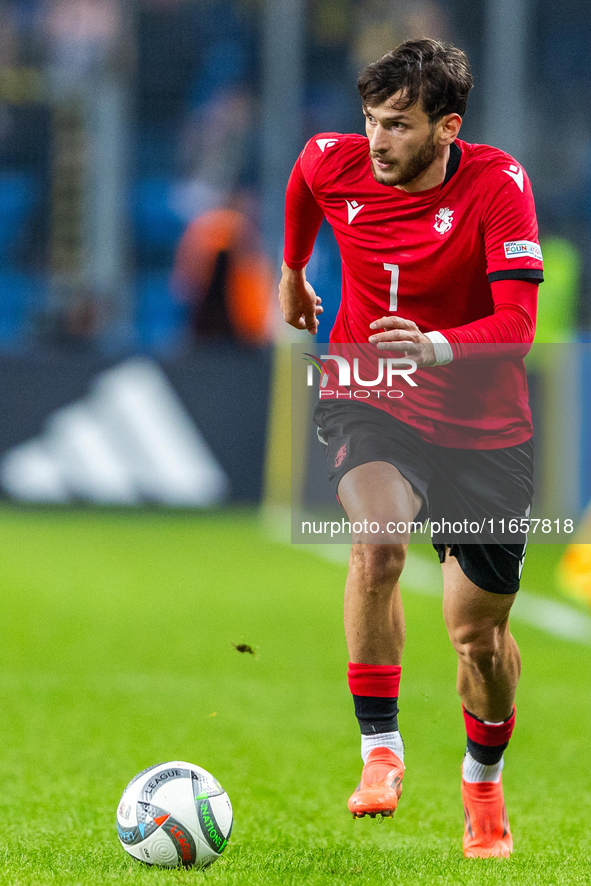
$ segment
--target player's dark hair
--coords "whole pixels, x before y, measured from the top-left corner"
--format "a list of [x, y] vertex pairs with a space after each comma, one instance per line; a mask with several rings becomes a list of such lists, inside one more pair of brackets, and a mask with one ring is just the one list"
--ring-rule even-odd
[[415, 106], [420, 101], [432, 124], [447, 114], [456, 113], [463, 117], [466, 109], [469, 91], [474, 86], [467, 55], [455, 46], [432, 39], [406, 41], [361, 71], [358, 81], [358, 88], [364, 104], [370, 108], [381, 104], [396, 93], [401, 92], [401, 97], [394, 107], [398, 110], [405, 110]]

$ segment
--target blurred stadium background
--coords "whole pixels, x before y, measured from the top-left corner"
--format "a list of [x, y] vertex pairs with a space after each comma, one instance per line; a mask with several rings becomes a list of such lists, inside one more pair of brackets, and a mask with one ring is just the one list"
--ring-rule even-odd
[[[0, 678], [4, 758], [2, 877], [11, 884], [141, 882], [123, 863], [113, 834], [114, 805], [127, 779], [141, 768], [177, 754], [212, 769], [231, 793], [238, 817], [233, 853], [207, 876], [233, 883], [349, 883], [364, 868], [371, 884], [393, 875], [398, 883], [434, 882], [464, 882], [459, 851], [461, 807], [450, 803], [463, 738], [453, 683], [454, 666], [437, 610], [438, 568], [416, 556], [405, 573], [409, 612], [408, 681], [405, 685], [405, 739], [424, 764], [409, 789], [409, 811], [396, 823], [399, 854], [384, 850], [382, 832], [351, 831], [339, 810], [358, 773], [355, 730], [344, 687], [345, 650], [339, 627], [343, 550], [287, 546], [290, 494], [289, 344], [307, 339], [287, 329], [276, 313], [275, 284], [280, 261], [283, 193], [291, 166], [306, 139], [316, 132], [362, 130], [355, 80], [359, 69], [405, 38], [427, 36], [452, 40], [468, 52], [477, 81], [461, 136], [505, 148], [527, 166], [537, 200], [547, 277], [540, 294], [539, 355], [529, 361], [537, 428], [539, 508], [579, 519], [591, 498], [591, 46], [591, 10], [586, 0], [174, 0], [0, 0], [0, 519], [4, 544], [0, 576], [6, 595], [0, 626], [3, 662]], [[527, 661], [519, 703], [524, 725], [514, 742], [512, 803], [523, 842], [517, 865], [470, 882], [580, 883], [576, 860], [588, 849], [589, 792], [579, 762], [587, 755], [590, 618], [585, 604], [559, 598], [563, 587], [591, 601], [591, 546], [578, 544], [564, 555], [562, 546], [531, 546], [515, 620]], [[331, 232], [323, 226], [308, 273], [325, 305], [318, 339], [326, 340], [338, 306], [341, 269]], [[561, 793], [547, 764], [548, 736], [531, 725], [547, 721], [549, 697], [562, 702]], [[431, 789], [443, 776], [431, 733], [445, 721], [438, 753], [449, 763], [440, 797]], [[556, 833], [549, 836], [539, 797], [553, 796]], [[324, 759], [317, 797], [299, 779]], [[236, 654], [232, 642], [261, 646], [260, 662]], [[286, 748], [293, 766], [277, 765]]]
[[[266, 486], [270, 498], [285, 501], [285, 417], [271, 411], [282, 369], [272, 353], [279, 341], [291, 340], [276, 313], [275, 285], [281, 246], [283, 191], [291, 166], [305, 140], [315, 132], [360, 130], [362, 123], [354, 82], [359, 68], [405, 38], [427, 35], [455, 41], [468, 51], [477, 81], [462, 134], [469, 141], [485, 141], [510, 151], [527, 167], [535, 188], [546, 267], [538, 336], [540, 342], [588, 342], [591, 334], [591, 121], [585, 112], [591, 93], [591, 11], [582, 0], [567, 0], [559, 7], [547, 0], [226, 0], [6, 0], [0, 4], [0, 367], [3, 409], [0, 425], [0, 493], [16, 501], [129, 505], [153, 502], [192, 507], [227, 502], [260, 502]], [[538, 419], [539, 500], [559, 514], [578, 516], [591, 496], [591, 425], [587, 418], [591, 370], [587, 348], [572, 348], [564, 369], [573, 385], [547, 371], [551, 359], [532, 366], [532, 394]], [[330, 230], [322, 228], [309, 273], [325, 304], [319, 339], [327, 339], [339, 300], [339, 259]], [[555, 427], [569, 428], [568, 441], [552, 432]]]
[[[567, 0], [559, 7], [547, 0], [177, 0], [4, 0], [0, 5], [0, 321], [0, 496], [19, 502], [201, 507], [239, 502], [289, 505], [289, 421], [284, 396], [288, 375], [284, 343], [303, 339], [281, 324], [274, 298], [281, 249], [283, 193], [290, 168], [306, 139], [318, 131], [360, 131], [362, 124], [355, 84], [357, 71], [401, 40], [426, 35], [454, 41], [467, 50], [477, 79], [461, 136], [507, 149], [527, 167], [536, 195], [546, 269], [536, 341], [569, 345], [530, 359], [532, 399], [537, 422], [537, 502], [544, 515], [579, 518], [591, 497], [591, 359], [585, 343], [591, 341], [591, 119], [585, 112], [591, 93], [591, 12], [584, 0]], [[308, 274], [326, 306], [318, 340], [326, 340], [338, 307], [341, 268], [331, 231], [323, 225]]]

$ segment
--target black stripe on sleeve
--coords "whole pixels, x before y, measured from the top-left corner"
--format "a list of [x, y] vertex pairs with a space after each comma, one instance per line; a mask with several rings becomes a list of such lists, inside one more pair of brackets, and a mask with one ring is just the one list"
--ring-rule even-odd
[[488, 276], [489, 283], [501, 280], [513, 280], [518, 279], [531, 281], [540, 283], [544, 281], [543, 271], [540, 269], [516, 269], [514, 270], [505, 270], [489, 273]]

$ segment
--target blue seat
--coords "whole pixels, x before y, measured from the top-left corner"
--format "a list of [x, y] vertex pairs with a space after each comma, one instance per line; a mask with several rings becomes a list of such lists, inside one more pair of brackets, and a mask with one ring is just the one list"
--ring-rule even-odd
[[20, 343], [30, 331], [31, 321], [42, 305], [46, 296], [47, 288], [43, 280], [38, 276], [7, 270], [0, 270], [0, 348]]
[[24, 227], [34, 207], [39, 195], [39, 183], [35, 175], [23, 172], [1, 172], [0, 177], [0, 260], [7, 258], [11, 248], [19, 239], [23, 232]]
[[170, 271], [154, 271], [138, 275], [136, 286], [136, 314], [135, 321], [139, 346], [146, 349], [167, 350], [178, 344], [188, 323], [188, 307], [176, 300], [170, 286]]
[[170, 198], [171, 180], [163, 177], [151, 177], [137, 181], [132, 190], [132, 216], [138, 245], [154, 246], [174, 249], [184, 230], [186, 223], [177, 215], [172, 207]]

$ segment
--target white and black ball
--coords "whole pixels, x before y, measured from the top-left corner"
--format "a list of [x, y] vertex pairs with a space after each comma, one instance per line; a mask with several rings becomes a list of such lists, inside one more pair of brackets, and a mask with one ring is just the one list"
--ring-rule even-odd
[[185, 867], [205, 867], [217, 859], [225, 849], [232, 830], [233, 817], [230, 799], [218, 781], [203, 768], [186, 762], [174, 761], [150, 767], [139, 773], [125, 788], [117, 810], [117, 830], [122, 847], [133, 857], [147, 864], [170, 868], [181, 865]]

